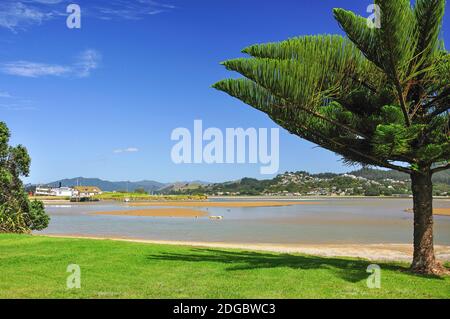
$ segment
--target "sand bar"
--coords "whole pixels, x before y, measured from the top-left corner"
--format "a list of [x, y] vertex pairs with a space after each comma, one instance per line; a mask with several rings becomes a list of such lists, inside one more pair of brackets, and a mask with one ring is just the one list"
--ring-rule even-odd
[[[164, 241], [136, 239], [113, 237], [97, 237], [78, 235], [35, 235], [39, 236], [61, 238], [71, 238], [101, 240], [108, 240], [150, 244], [170, 245], [226, 249], [235, 249], [251, 251], [262, 251], [278, 253], [288, 253], [286, 254], [296, 253], [328, 257], [347, 257], [360, 258], [373, 261], [398, 261], [411, 262], [413, 254], [413, 244], [299, 244], [239, 243], [205, 242], [177, 241]], [[438, 260], [443, 261], [450, 261], [450, 246], [439, 245], [435, 245], [435, 253]]]
[[278, 207], [298, 205], [317, 205], [319, 202], [291, 201], [251, 201], [215, 202], [211, 202], [205, 201], [201, 202], [195, 201], [160, 201], [156, 202], [139, 202], [129, 203], [128, 206], [133, 207], [147, 207], [151, 206], [168, 207], [218, 207], [231, 208], [254, 207]]
[[435, 208], [434, 210], [434, 214], [437, 215], [450, 216], [450, 208]]
[[[445, 216], [450, 216], [450, 208], [435, 208], [433, 209], [433, 213], [434, 215]], [[409, 213], [413, 213], [413, 209], [406, 209], [405, 211]]]
[[143, 209], [141, 210], [115, 211], [99, 212], [93, 213], [95, 215], [103, 215], [126, 216], [131, 216], [154, 217], [175, 217], [180, 218], [180, 217], [184, 218], [195, 217], [203, 217], [208, 215], [206, 212], [197, 210], [187, 209]]

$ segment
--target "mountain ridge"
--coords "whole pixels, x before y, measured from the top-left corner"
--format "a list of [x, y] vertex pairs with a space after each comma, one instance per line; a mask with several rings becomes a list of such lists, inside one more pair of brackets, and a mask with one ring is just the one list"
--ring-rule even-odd
[[135, 189], [142, 188], [147, 192], [153, 192], [163, 188], [166, 184], [151, 180], [145, 180], [133, 182], [125, 181], [111, 181], [105, 180], [98, 178], [94, 178], [76, 177], [74, 178], [67, 178], [44, 184], [42, 184], [43, 186], [56, 187], [60, 186], [64, 187], [85, 186], [93, 186], [98, 187], [104, 191], [108, 192], [117, 191], [134, 191]]
[[[202, 194], [219, 196], [226, 195], [231, 195], [236, 196], [240, 195], [253, 196], [266, 195], [277, 196], [290, 195], [294, 196], [307, 195], [313, 195], [378, 196], [382, 195], [389, 196], [406, 196], [411, 195], [410, 179], [409, 175], [391, 171], [364, 168], [362, 169], [342, 174], [332, 173], [325, 173], [313, 174], [304, 171], [290, 172], [286, 172], [271, 179], [260, 180], [253, 178], [243, 178], [239, 180], [230, 182], [210, 184], [211, 185], [194, 187], [191, 185], [176, 188], [170, 187], [162, 189], [161, 192], [165, 194], [184, 195], [198, 195]], [[450, 196], [450, 171], [438, 173], [434, 177], [434, 194], [438, 196]]]
[[62, 179], [48, 183], [40, 184], [28, 185], [29, 187], [38, 186], [58, 187], [91, 186], [99, 187], [103, 191], [109, 192], [118, 191], [127, 191], [132, 192], [138, 189], [142, 189], [149, 193], [153, 193], [172, 186], [179, 185], [188, 185], [192, 184], [199, 185], [207, 185], [212, 183], [197, 180], [192, 182], [186, 181], [171, 183], [164, 183], [152, 180], [128, 181], [111, 181], [98, 178], [75, 177], [73, 178], [68, 178]]
[[[142, 189], [149, 193], [161, 192], [162, 193], [181, 192], [198, 189], [196, 188], [204, 189], [208, 186], [215, 185], [232, 185], [240, 183], [243, 181], [249, 182], [256, 187], [273, 180], [284, 174], [281, 174], [273, 179], [267, 180], [261, 180], [249, 178], [244, 178], [234, 181], [229, 181], [221, 183], [211, 183], [197, 180], [195, 181], [182, 181], [171, 183], [164, 183], [152, 180], [130, 181], [110, 181], [97, 178], [91, 178], [79, 177], [63, 179], [40, 185], [45, 186], [56, 187], [61, 186], [65, 187], [82, 186], [95, 186], [107, 192], [120, 191], [127, 191], [131, 192], [137, 189]], [[409, 182], [409, 177], [407, 174], [390, 170], [383, 170], [367, 168], [357, 170], [346, 173], [325, 173], [311, 174], [307, 172], [295, 172], [298, 173], [304, 173], [315, 178], [324, 179], [331, 179], [337, 177], [348, 175], [365, 178], [369, 180], [377, 181], [381, 181], [389, 179], [400, 181]], [[435, 174], [433, 179], [435, 183], [440, 184], [450, 185], [450, 170]], [[28, 185], [29, 188], [37, 185]]]

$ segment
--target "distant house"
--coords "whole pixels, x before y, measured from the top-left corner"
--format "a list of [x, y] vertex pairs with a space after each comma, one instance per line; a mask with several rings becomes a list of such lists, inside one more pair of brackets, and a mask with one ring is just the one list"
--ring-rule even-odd
[[74, 195], [75, 191], [73, 188], [65, 187], [59, 187], [61, 188], [56, 188], [52, 189], [52, 194], [55, 194], [52, 196], [61, 197], [71, 197]]
[[73, 188], [65, 187], [51, 188], [53, 187], [36, 187], [35, 195], [38, 196], [43, 196], [64, 197], [71, 197], [74, 195], [75, 191]]
[[48, 187], [37, 187], [35, 191], [35, 195], [38, 196], [52, 196], [52, 188]]
[[80, 197], [91, 197], [102, 194], [102, 190], [100, 188], [92, 186], [76, 186], [75, 188], [74, 186], [75, 194], [73, 195]]

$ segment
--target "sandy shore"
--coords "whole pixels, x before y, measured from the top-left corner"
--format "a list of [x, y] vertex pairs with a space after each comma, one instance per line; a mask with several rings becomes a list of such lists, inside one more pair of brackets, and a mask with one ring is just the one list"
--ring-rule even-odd
[[181, 201], [180, 202], [172, 201], [160, 201], [158, 202], [139, 202], [129, 203], [128, 206], [133, 207], [149, 207], [153, 206], [168, 207], [222, 207], [227, 208], [250, 207], [277, 207], [299, 205], [315, 205], [319, 202], [281, 201], [256, 201], [252, 202], [248, 201], [224, 202], [209, 202], [205, 201], [201, 202]]
[[119, 211], [97, 212], [93, 213], [93, 215], [103, 215], [126, 216], [134, 216], [157, 217], [172, 217], [177, 218], [175, 217], [181, 218], [179, 217], [185, 218], [192, 217], [190, 218], [199, 217], [203, 217], [209, 215], [205, 212], [197, 210], [187, 209], [172, 208], [170, 209], [147, 209], [139, 210]]
[[[250, 243], [252, 244], [238, 243], [204, 242], [176, 241], [163, 241], [135, 239], [112, 237], [99, 237], [81, 236], [59, 235], [36, 235], [39, 236], [61, 238], [70, 238], [100, 240], [109, 240], [138, 243], [185, 246], [204, 248], [235, 249], [257, 251], [280, 253], [298, 253], [326, 257], [347, 257], [360, 258], [375, 261], [398, 261], [411, 262], [413, 253], [412, 245], [406, 244], [266, 244]], [[450, 246], [435, 245], [435, 249], [436, 257], [442, 261], [450, 261]]]
[[40, 200], [46, 205], [52, 205], [69, 204], [73, 204], [69, 201], [71, 200]]

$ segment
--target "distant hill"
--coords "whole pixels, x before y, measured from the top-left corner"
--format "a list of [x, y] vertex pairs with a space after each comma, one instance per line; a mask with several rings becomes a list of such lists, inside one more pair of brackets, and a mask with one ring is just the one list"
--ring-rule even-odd
[[[409, 175], [393, 171], [370, 169], [362, 169], [356, 171], [344, 174], [327, 173], [311, 174], [305, 171], [293, 172], [286, 172], [277, 176], [273, 179], [261, 180], [250, 178], [245, 178], [235, 181], [206, 185], [184, 184], [174, 184], [163, 189], [164, 193], [173, 194], [196, 195], [200, 194], [225, 196], [254, 195], [267, 195], [278, 196], [289, 195], [293, 196], [310, 195], [335, 195], [358, 196], [362, 195], [371, 196], [377, 196], [382, 195], [389, 196], [393, 195], [398, 196], [407, 196], [411, 194]], [[450, 172], [443, 172], [436, 175], [434, 179], [434, 195], [445, 196], [450, 195]]]
[[61, 184], [61, 186], [65, 187], [82, 186], [94, 186], [98, 187], [102, 190], [107, 192], [118, 191], [133, 191], [140, 188], [144, 190], [149, 193], [157, 191], [162, 188], [166, 187], [166, 184], [154, 181], [145, 181], [131, 182], [123, 181], [113, 182], [100, 179], [96, 178], [89, 178], [77, 177], [79, 178], [64, 179], [45, 184], [46, 186], [57, 187]]
[[159, 193], [165, 194], [169, 194], [173, 192], [180, 192], [192, 190], [200, 189], [209, 185], [211, 185], [211, 183], [200, 181], [195, 181], [191, 182], [179, 182], [165, 185], [164, 187], [159, 190]]
[[[410, 177], [405, 173], [400, 172], [391, 170], [384, 170], [364, 168], [359, 170], [348, 173], [359, 177], [363, 177], [372, 180], [377, 180], [390, 179], [408, 181], [410, 180]], [[446, 184], [450, 185], [450, 170], [445, 171], [434, 174], [433, 179], [433, 183], [439, 183]]]
[[[137, 189], [143, 189], [149, 193], [155, 192], [164, 193], [168, 193], [172, 191], [178, 191], [186, 189], [197, 188], [201, 186], [209, 185], [210, 183], [202, 181], [167, 183], [162, 183], [150, 180], [146, 180], [134, 182], [120, 181], [115, 182], [104, 180], [97, 178], [91, 178], [77, 177], [79, 178], [64, 179], [45, 184], [45, 186], [56, 187], [63, 186], [61, 187], [86, 186], [93, 186], [98, 187], [103, 191], [107, 192], [120, 191], [129, 191], [131, 192]], [[27, 185], [27, 189], [32, 189], [33, 185]]]
[[[290, 194], [324, 195], [335, 194], [357, 195], [368, 194], [410, 194], [410, 179], [408, 175], [397, 171], [364, 168], [345, 174], [327, 173], [311, 174], [307, 172], [287, 172], [269, 180], [259, 180], [251, 178], [243, 178], [239, 180], [215, 184], [201, 181], [168, 183], [163, 183], [147, 180], [135, 182], [129, 182], [123, 181], [113, 182], [95, 178], [80, 178], [65, 179], [46, 184], [52, 187], [56, 187], [60, 185], [64, 187], [83, 186], [95, 186], [107, 192], [118, 191], [127, 191], [132, 192], [138, 189], [143, 189], [148, 193], [171, 194], [188, 194], [195, 195], [199, 194], [216, 195], [226, 194], [235, 195], [260, 195], [269, 194], [273, 195]], [[444, 171], [433, 175], [435, 195], [450, 194], [450, 171]], [[27, 191], [32, 191], [34, 185], [27, 185]]]

